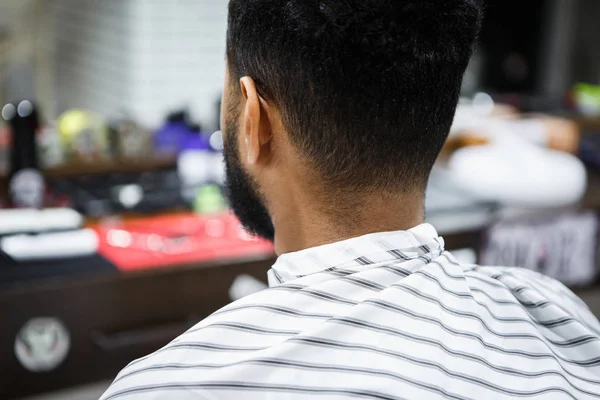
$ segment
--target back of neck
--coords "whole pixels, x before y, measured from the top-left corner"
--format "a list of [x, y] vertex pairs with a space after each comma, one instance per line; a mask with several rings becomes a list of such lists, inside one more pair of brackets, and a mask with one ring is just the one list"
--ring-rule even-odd
[[359, 201], [355, 198], [341, 198], [337, 201], [329, 201], [325, 203], [314, 201], [304, 201], [296, 195], [285, 204], [285, 208], [277, 210], [271, 210], [275, 227], [275, 250], [278, 255], [336, 242], [373, 233], [403, 230], [407, 230], [421, 224], [424, 219], [423, 196], [389, 195], [383, 195], [379, 194], [363, 198]]

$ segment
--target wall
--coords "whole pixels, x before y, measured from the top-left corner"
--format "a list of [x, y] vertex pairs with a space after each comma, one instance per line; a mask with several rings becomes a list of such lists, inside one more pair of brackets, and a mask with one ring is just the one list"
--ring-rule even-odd
[[54, 5], [57, 25], [56, 42], [56, 73], [58, 108], [59, 112], [72, 108], [87, 108], [109, 115], [131, 103], [132, 81], [130, 71], [131, 32], [130, 21], [133, 17], [130, 1], [95, 1], [55, 0]]
[[224, 78], [224, 68], [227, 4], [227, 0], [177, 0], [169, 2], [162, 0], [135, 0], [134, 36], [133, 69], [135, 76], [134, 108], [137, 115], [148, 121], [156, 121], [165, 111], [177, 106], [189, 106], [192, 112], [202, 120], [215, 125], [216, 105], [221, 92]]
[[227, 5], [226, 0], [54, 0], [57, 25], [57, 92], [60, 112], [75, 106], [89, 108], [109, 116], [121, 111], [126, 111], [149, 126], [157, 126], [168, 111], [186, 105], [195, 117], [206, 125], [216, 125], [216, 105], [223, 83]]
[[41, 0], [2, 0], [0, 4], [0, 103], [35, 98], [40, 102], [44, 103], [46, 109], [53, 113], [53, 77], [50, 72], [53, 58], [52, 47], [53, 41], [49, 2]]
[[573, 57], [572, 82], [587, 82], [600, 84], [600, 55], [598, 43], [600, 36], [600, 29], [598, 26], [600, 19], [600, 1], [596, 0], [576, 0], [575, 5], [577, 23], [574, 30], [573, 47], [572, 53]]

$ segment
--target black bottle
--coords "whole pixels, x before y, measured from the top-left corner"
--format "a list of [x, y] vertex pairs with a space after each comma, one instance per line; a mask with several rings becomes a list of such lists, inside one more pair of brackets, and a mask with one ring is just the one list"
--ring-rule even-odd
[[38, 112], [32, 103], [26, 100], [16, 104], [8, 104], [3, 108], [8, 112], [3, 112], [5, 119], [10, 123], [12, 134], [11, 143], [8, 192], [12, 206], [22, 208], [39, 208], [43, 206], [45, 183], [39, 166], [36, 142], [36, 133], [40, 127]]

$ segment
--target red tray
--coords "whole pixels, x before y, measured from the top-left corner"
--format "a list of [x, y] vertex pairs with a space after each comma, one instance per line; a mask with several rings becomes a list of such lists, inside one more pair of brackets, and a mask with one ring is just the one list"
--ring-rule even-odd
[[127, 220], [108, 221], [91, 227], [98, 233], [100, 242], [99, 253], [111, 262], [122, 271], [131, 271], [226, 259], [246, 258], [273, 255], [272, 243], [249, 236], [242, 228], [238, 220], [230, 212], [213, 216], [202, 216], [194, 214], [167, 215]]

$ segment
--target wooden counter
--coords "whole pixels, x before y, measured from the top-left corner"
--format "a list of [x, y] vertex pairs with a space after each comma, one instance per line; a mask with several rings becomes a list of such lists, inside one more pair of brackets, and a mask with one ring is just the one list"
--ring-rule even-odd
[[[228, 291], [235, 278], [241, 274], [248, 274], [264, 281], [273, 259], [265, 258], [261, 260], [223, 262], [201, 265], [193, 265], [128, 274], [90, 275], [84, 278], [51, 280], [0, 289], [0, 399], [9, 399], [112, 378], [129, 362], [154, 351], [167, 343], [202, 319], [230, 302]], [[70, 333], [71, 349], [65, 361], [54, 370], [44, 373], [34, 373], [27, 370], [17, 360], [14, 350], [15, 339], [20, 329], [33, 317], [56, 317], [65, 324]]]

